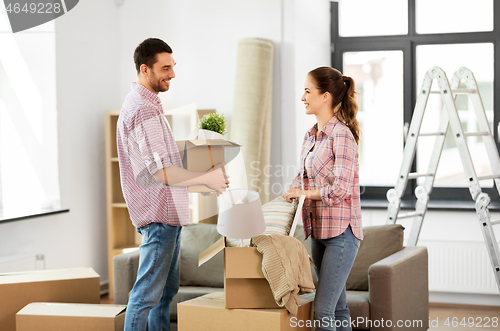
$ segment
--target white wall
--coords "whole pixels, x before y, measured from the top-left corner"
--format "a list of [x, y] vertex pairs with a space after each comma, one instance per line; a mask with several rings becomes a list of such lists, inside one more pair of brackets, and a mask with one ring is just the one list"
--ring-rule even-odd
[[105, 202], [104, 165], [104, 110], [118, 108], [120, 104], [119, 92], [118, 43], [118, 11], [113, 1], [86, 0], [80, 2], [72, 11], [56, 20], [56, 70], [58, 121], [59, 161], [61, 203], [64, 208], [69, 208], [71, 212], [7, 223], [0, 225], [0, 251], [2, 256], [13, 254], [45, 254], [46, 269], [82, 266], [92, 266], [101, 276], [101, 280], [107, 281]]

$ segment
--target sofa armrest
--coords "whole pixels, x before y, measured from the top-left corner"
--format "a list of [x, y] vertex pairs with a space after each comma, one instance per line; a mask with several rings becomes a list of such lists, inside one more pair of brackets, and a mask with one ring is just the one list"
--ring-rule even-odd
[[128, 302], [129, 294], [132, 289], [136, 279], [139, 262], [139, 249], [131, 252], [120, 254], [114, 257], [113, 262], [114, 286], [114, 300], [115, 304], [126, 305]]
[[[368, 270], [369, 277], [370, 309], [371, 321], [378, 323], [384, 321], [384, 327], [375, 327], [373, 330], [411, 330], [427, 330], [429, 314], [428, 269], [428, 253], [426, 247], [405, 247], [400, 251], [371, 265]], [[391, 321], [393, 327], [388, 327], [387, 321]], [[408, 323], [402, 325], [398, 328], [397, 323]]]

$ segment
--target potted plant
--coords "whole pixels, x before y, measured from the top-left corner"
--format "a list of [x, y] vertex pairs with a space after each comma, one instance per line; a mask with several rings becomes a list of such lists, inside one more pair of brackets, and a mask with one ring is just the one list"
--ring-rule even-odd
[[225, 131], [227, 124], [226, 120], [223, 114], [219, 114], [216, 112], [205, 115], [201, 118], [199, 126], [199, 132], [198, 139], [223, 139], [223, 137], [227, 132]]

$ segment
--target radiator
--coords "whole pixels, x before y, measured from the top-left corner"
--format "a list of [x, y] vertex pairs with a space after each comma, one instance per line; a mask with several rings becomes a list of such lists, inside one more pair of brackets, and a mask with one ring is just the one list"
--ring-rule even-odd
[[427, 246], [429, 257], [429, 290], [439, 292], [471, 293], [486, 294], [498, 294], [498, 289], [490, 259], [485, 243], [469, 242], [448, 242], [426, 241], [419, 241], [417, 246]]
[[0, 256], [0, 273], [15, 272], [24, 271], [28, 271], [40, 269], [44, 269], [44, 255], [26, 254], [13, 254], [15, 255]]

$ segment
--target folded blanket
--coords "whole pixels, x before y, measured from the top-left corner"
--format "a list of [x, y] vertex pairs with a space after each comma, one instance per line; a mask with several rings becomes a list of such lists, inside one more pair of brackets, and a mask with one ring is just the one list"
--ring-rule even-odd
[[297, 239], [293, 237], [280, 235], [261, 235], [253, 238], [259, 252], [263, 254], [262, 269], [264, 275], [268, 281], [277, 304], [281, 307], [285, 307], [292, 314], [296, 316], [300, 299], [299, 294], [313, 292], [314, 288], [310, 266], [309, 257], [303, 244]]

